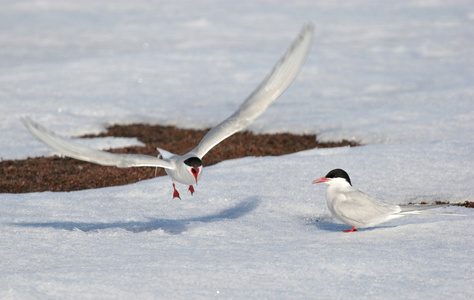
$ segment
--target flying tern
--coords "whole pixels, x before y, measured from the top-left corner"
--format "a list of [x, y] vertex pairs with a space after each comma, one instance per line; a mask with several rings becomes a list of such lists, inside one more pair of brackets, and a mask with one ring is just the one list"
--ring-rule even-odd
[[194, 193], [193, 185], [198, 183], [203, 167], [202, 158], [215, 146], [223, 140], [235, 133], [244, 129], [256, 118], [263, 113], [270, 104], [283, 93], [296, 77], [303, 66], [312, 44], [314, 27], [312, 23], [304, 25], [299, 35], [272, 70], [232, 115], [211, 129], [194, 149], [183, 155], [174, 154], [162, 149], [158, 148], [159, 153], [158, 157], [139, 154], [119, 154], [93, 149], [73, 143], [59, 137], [38, 124], [28, 117], [22, 117], [22, 124], [37, 138], [55, 151], [65, 156], [106, 166], [116, 166], [121, 168], [132, 167], [163, 167], [172, 180], [173, 190], [173, 198], [180, 198], [174, 182], [189, 185], [190, 194]]
[[329, 185], [326, 192], [326, 199], [327, 205], [333, 216], [340, 221], [351, 226], [352, 229], [343, 232], [353, 232], [360, 228], [371, 227], [386, 221], [407, 215], [424, 214], [431, 214], [433, 213], [423, 211], [426, 209], [437, 208], [445, 205], [411, 206], [402, 206], [394, 204], [388, 204], [380, 201], [360, 191], [352, 186], [349, 176], [343, 169], [334, 169], [324, 177], [314, 180], [312, 184], [321, 183], [326, 183]]

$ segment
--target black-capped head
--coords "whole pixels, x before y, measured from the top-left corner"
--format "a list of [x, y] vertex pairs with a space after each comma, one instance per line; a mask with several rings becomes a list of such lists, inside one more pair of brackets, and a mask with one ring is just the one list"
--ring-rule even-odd
[[202, 166], [202, 160], [197, 157], [191, 157], [183, 161], [189, 168], [189, 170], [194, 177], [197, 185], [199, 175], [200, 175], [201, 170]]
[[202, 166], [202, 162], [200, 158], [196, 157], [191, 157], [185, 160], [184, 161], [185, 164], [191, 167], [200, 167]]
[[331, 170], [325, 177], [326, 178], [343, 178], [351, 185], [352, 185], [348, 173], [341, 169], [333, 169], [335, 170]]

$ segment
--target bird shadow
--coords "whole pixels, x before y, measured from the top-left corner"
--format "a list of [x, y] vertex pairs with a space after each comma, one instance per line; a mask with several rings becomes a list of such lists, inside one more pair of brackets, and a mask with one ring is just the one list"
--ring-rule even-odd
[[157, 230], [162, 230], [167, 233], [175, 235], [180, 234], [188, 230], [189, 226], [194, 223], [210, 223], [224, 220], [237, 219], [246, 215], [254, 210], [259, 206], [260, 200], [256, 199], [247, 199], [234, 206], [220, 211], [216, 213], [192, 218], [177, 219], [151, 218], [147, 221], [109, 222], [70, 222], [66, 221], [46, 222], [26, 222], [10, 223], [10, 225], [23, 227], [50, 228], [73, 231], [78, 230], [85, 232], [96, 231], [108, 229], [118, 228], [135, 233], [146, 232]]
[[344, 224], [335, 223], [327, 221], [314, 221], [311, 225], [321, 230], [335, 232], [346, 230], [350, 229], [351, 228]]
[[[345, 224], [337, 223], [332, 222], [324, 220], [315, 220], [313, 221], [312, 221], [311, 225], [321, 230], [333, 232], [341, 232], [345, 230], [350, 230], [351, 226]], [[371, 227], [365, 228], [360, 228], [356, 230], [359, 231], [371, 231], [376, 229], [385, 228], [391, 228], [396, 226], [384, 225], [380, 225], [378, 226]]]

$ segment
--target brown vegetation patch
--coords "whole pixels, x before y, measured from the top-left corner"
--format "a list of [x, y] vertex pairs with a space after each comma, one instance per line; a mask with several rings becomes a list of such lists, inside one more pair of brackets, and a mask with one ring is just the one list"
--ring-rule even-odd
[[469, 208], [474, 208], [474, 202], [466, 201], [463, 203], [455, 203], [451, 205], [461, 206]]
[[[138, 168], [124, 168], [110, 167], [93, 164], [69, 158], [52, 157], [29, 158], [25, 160], [8, 160], [0, 162], [0, 193], [24, 193], [44, 191], [71, 191], [129, 184], [135, 182], [155, 176], [155, 168], [146, 167]], [[249, 132], [241, 132], [228, 138], [216, 146], [203, 158], [204, 166], [212, 165], [224, 160], [249, 156], [278, 156], [308, 149], [345, 146], [358, 146], [353, 142], [346, 141], [331, 143], [317, 143], [315, 135], [268, 134], [256, 135]], [[193, 149], [199, 142], [208, 130], [186, 130], [169, 127], [135, 124], [130, 125], [115, 125], [107, 128], [107, 132], [99, 135], [88, 135], [83, 137], [102, 137], [106, 136], [123, 137], [135, 137], [146, 145], [142, 147], [136, 146], [110, 150], [117, 153], [138, 153], [156, 156], [158, 147], [177, 154], [183, 154]], [[164, 169], [158, 168], [158, 176], [165, 175]]]

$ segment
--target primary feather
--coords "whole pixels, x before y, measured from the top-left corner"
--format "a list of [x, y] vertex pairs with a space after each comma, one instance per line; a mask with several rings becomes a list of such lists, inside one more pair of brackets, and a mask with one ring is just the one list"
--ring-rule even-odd
[[[202, 165], [202, 157], [217, 144], [234, 133], [241, 130], [247, 126], [265, 110], [277, 97], [281, 95], [296, 77], [303, 65], [310, 49], [314, 29], [312, 24], [307, 24], [285, 54], [277, 63], [271, 72], [255, 90], [249, 96], [234, 114], [210, 130], [196, 147], [191, 151], [183, 155], [174, 154], [158, 148], [163, 159], [152, 156], [137, 154], [117, 154], [93, 149], [62, 139], [33, 121], [29, 118], [22, 118], [22, 122], [31, 133], [55, 151], [72, 158], [108, 166], [127, 167], [163, 167], [172, 180], [189, 186], [189, 190], [193, 195], [194, 189], [192, 185], [197, 183], [201, 175]], [[173, 182], [173, 198], [180, 197]]]
[[303, 28], [298, 37], [268, 75], [265, 78], [261, 84], [257, 87], [231, 116], [210, 130], [201, 141], [195, 149], [191, 151], [201, 158], [216, 145], [223, 140], [233, 134], [245, 128], [267, 108], [276, 98], [280, 96], [293, 81], [301, 69], [305, 61], [311, 45], [313, 37], [314, 26], [311, 24], [307, 24]]
[[121, 168], [130, 167], [135, 167], [152, 166], [166, 168], [172, 168], [172, 166], [169, 162], [156, 158], [158, 157], [140, 154], [121, 154], [108, 152], [94, 149], [68, 141], [57, 136], [43, 127], [36, 123], [30, 117], [23, 117], [21, 120], [25, 127], [37, 138], [46, 144], [53, 150], [66, 156], [85, 161], [107, 166], [116, 166]]

